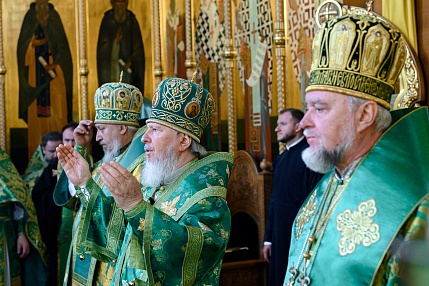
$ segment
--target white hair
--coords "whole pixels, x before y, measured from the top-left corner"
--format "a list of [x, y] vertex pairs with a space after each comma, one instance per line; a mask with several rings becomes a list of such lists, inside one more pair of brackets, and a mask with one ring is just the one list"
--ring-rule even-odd
[[190, 151], [195, 157], [200, 158], [205, 157], [207, 154], [207, 150], [203, 146], [193, 139], [192, 138], [192, 142], [190, 147]]
[[[388, 110], [384, 107], [378, 104], [378, 110], [377, 115], [374, 122], [376, 131], [380, 132], [384, 132], [391, 124], [392, 119], [389, 110]], [[356, 111], [358, 107], [368, 101], [370, 100], [368, 100], [352, 96], [348, 96], [349, 100], [349, 111], [352, 112]]]

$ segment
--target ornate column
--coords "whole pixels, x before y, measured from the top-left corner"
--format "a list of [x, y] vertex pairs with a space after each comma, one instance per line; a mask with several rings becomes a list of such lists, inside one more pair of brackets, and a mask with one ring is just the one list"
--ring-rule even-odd
[[87, 38], [86, 19], [86, 4], [85, 0], [79, 0], [77, 10], [78, 8], [78, 32], [77, 30], [79, 45], [79, 53], [80, 57], [79, 64], [79, 71], [81, 88], [80, 111], [80, 115], [82, 119], [89, 119], [88, 96], [88, 75], [89, 71], [86, 51]]
[[4, 61], [3, 50], [3, 29], [2, 14], [3, 12], [2, 7], [3, 1], [0, 1], [0, 57], [0, 147], [4, 150], [6, 150], [6, 120], [5, 97], [5, 79], [6, 69]]
[[[277, 89], [278, 111], [283, 109], [288, 106], [287, 101], [288, 97], [286, 96], [285, 85], [286, 73], [285, 75], [286, 55], [286, 38], [285, 34], [284, 11], [284, 0], [276, 0], [276, 16], [275, 29], [274, 40], [276, 52], [276, 60], [277, 82]], [[282, 153], [285, 149], [285, 143], [279, 143], [279, 153]]]
[[158, 85], [162, 80], [162, 69], [161, 56], [160, 35], [160, 30], [159, 9], [159, 0], [153, 0], [153, 8], [154, 18], [153, 22], [154, 30], [154, 56], [155, 60], [154, 65], [155, 85], [158, 86]]
[[186, 62], [185, 60], [186, 73], [187, 79], [191, 79], [193, 75], [196, 68], [196, 64], [194, 52], [193, 47], [193, 39], [194, 31], [192, 23], [192, 19], [193, 15], [192, 10], [191, 0], [186, 0], [185, 7], [185, 16], [186, 44]]
[[274, 40], [276, 51], [276, 60], [277, 82], [278, 110], [284, 109], [287, 104], [285, 104], [285, 64], [286, 50], [285, 46], [286, 42], [285, 30], [284, 15], [284, 0], [276, 0], [276, 14], [275, 31]]
[[235, 88], [234, 65], [236, 54], [234, 48], [234, 44], [232, 34], [231, 11], [231, 1], [224, 1], [225, 17], [225, 46], [223, 56], [225, 59], [225, 64], [226, 68], [225, 77], [226, 82], [225, 85], [227, 93], [228, 111], [228, 144], [230, 153], [236, 153], [237, 149], [237, 143], [236, 120], [236, 106], [234, 92]]

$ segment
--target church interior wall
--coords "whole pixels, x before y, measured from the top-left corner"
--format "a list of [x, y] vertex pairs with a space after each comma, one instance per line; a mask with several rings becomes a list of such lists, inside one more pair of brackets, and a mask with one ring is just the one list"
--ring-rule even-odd
[[[76, 122], [82, 119], [82, 81], [80, 73], [81, 62], [78, 12], [82, 3], [86, 6], [85, 24], [86, 28], [86, 51], [88, 71], [87, 81], [88, 85], [88, 108], [90, 117], [94, 117], [94, 108], [92, 100], [92, 96], [97, 87], [96, 55], [97, 37], [99, 28], [104, 12], [111, 8], [110, 0], [97, 1], [83, 0], [50, 0], [60, 15], [66, 32], [72, 54], [73, 66], [73, 118]], [[7, 1], [3, 0], [1, 10], [3, 18], [2, 25], [4, 66], [6, 71], [4, 92], [5, 98], [5, 108], [6, 144], [5, 148], [14, 160], [17, 165], [25, 165], [22, 161], [24, 157], [27, 125], [24, 121], [18, 118], [18, 75], [16, 55], [17, 49], [17, 40], [24, 16], [32, 0], [23, 0]], [[144, 96], [151, 99], [156, 86], [155, 69], [156, 62], [155, 55], [156, 48], [154, 41], [156, 30], [154, 26], [154, 0], [148, 1], [129, 0], [128, 9], [135, 14], [139, 23], [144, 43], [146, 64]], [[286, 98], [286, 107], [302, 108], [302, 100], [299, 87], [294, 78], [290, 61], [286, 61], [285, 68], [285, 77], [286, 87], [283, 95], [279, 95], [275, 92], [277, 85], [275, 60], [274, 60], [273, 83], [273, 94], [272, 111], [270, 115], [270, 128], [273, 153], [271, 157], [275, 158], [279, 152], [274, 131], [278, 109], [278, 96]], [[180, 9], [180, 13], [184, 16], [186, 0], [170, 0], [162, 1], [158, 0], [159, 10], [160, 52], [161, 57], [162, 79], [172, 75], [169, 65], [169, 54], [166, 46], [168, 34], [168, 12], [173, 2]], [[418, 39], [419, 57], [422, 63], [423, 71], [428, 68], [429, 60], [428, 49], [429, 31], [425, 29], [423, 19], [429, 15], [429, 4], [423, 0], [415, 0]], [[227, 105], [227, 96], [225, 92], [221, 95], [220, 112], [222, 134], [222, 148], [225, 152], [228, 146], [227, 127], [228, 110]], [[242, 103], [243, 95], [236, 91], [237, 107], [237, 125], [238, 149], [244, 148], [246, 139], [242, 133], [244, 112]], [[191, 19], [194, 33], [197, 20], [197, 12], [201, 1], [191, 1], [193, 15]], [[365, 7], [365, 0], [343, 0], [341, 4]], [[236, 15], [235, 10], [241, 0], [233, 0], [231, 4], [232, 11], [231, 15], [234, 24]], [[375, 1], [373, 8], [375, 12], [381, 13], [382, 1]], [[276, 16], [275, 9], [278, 1], [270, 0], [274, 22]], [[290, 0], [284, 0], [283, 4], [285, 9], [284, 17], [286, 22], [288, 4]], [[289, 46], [286, 45], [286, 57], [290, 54]], [[428, 82], [428, 77], [425, 73], [425, 82]]]

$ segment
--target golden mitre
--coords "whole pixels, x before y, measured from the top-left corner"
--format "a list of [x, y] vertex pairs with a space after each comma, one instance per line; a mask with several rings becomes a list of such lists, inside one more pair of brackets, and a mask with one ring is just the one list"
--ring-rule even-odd
[[111, 124], [119, 124], [137, 127], [139, 127], [139, 119], [143, 101], [143, 96], [139, 89], [132, 85], [120, 82], [114, 82], [112, 83], [105, 83], [97, 89], [94, 95], [94, 101], [96, 113], [94, 123]]
[[394, 86], [406, 59], [406, 43], [398, 29], [372, 13], [366, 13], [351, 13], [326, 21], [316, 35], [313, 41], [312, 61], [309, 84], [306, 91], [317, 90], [325, 90], [337, 92], [365, 99], [373, 100], [389, 110], [391, 97], [394, 92]]

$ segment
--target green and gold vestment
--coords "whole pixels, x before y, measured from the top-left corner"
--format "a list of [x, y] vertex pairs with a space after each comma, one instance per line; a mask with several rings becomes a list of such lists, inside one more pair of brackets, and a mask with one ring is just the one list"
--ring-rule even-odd
[[37, 181], [43, 173], [44, 169], [48, 166], [48, 162], [46, 160], [44, 155], [43, 154], [42, 147], [43, 146], [39, 145], [34, 153], [27, 166], [22, 176], [24, 183], [26, 183], [31, 194], [33, 188]]
[[408, 241], [423, 238], [428, 225], [429, 187], [427, 179], [427, 166], [429, 166], [429, 128], [428, 111], [426, 107], [392, 111], [393, 124], [382, 136], [371, 150], [361, 159], [350, 177], [343, 180], [337, 177], [333, 171], [325, 175], [304, 204], [294, 222], [289, 255], [288, 270], [283, 285], [298, 285], [303, 277], [308, 285], [400, 285], [403, 266], [401, 255]]
[[[218, 285], [223, 257], [230, 235], [231, 217], [226, 201], [226, 190], [233, 162], [233, 154], [218, 152], [201, 159], [194, 159], [187, 168], [172, 184], [156, 188], [142, 187], [144, 200], [132, 210], [125, 213], [125, 222], [117, 212], [117, 206], [113, 204], [101, 193], [92, 192], [88, 205], [82, 235], [81, 249], [100, 260], [117, 263], [111, 285], [122, 285], [127, 282], [136, 285]], [[118, 237], [118, 233], [113, 231], [126, 226], [125, 238]], [[154, 194], [158, 190], [156, 200]], [[115, 216], [119, 218], [110, 219]]]
[[[68, 188], [64, 185], [68, 184], [64, 171], [61, 175], [54, 192], [54, 199], [57, 204], [73, 209], [78, 199], [81, 205], [75, 219], [73, 229], [72, 242], [69, 253], [68, 261], [64, 277], [64, 285], [69, 285], [71, 282], [74, 285], [92, 285], [95, 283], [98, 285], [108, 285], [112, 277], [115, 264], [110, 261], [104, 260], [98, 260], [95, 258], [84, 254], [81, 248], [82, 230], [84, 223], [83, 218], [88, 214], [87, 207], [88, 203], [87, 199], [84, 195], [71, 197], [69, 193]], [[140, 173], [144, 158], [144, 146], [140, 141], [146, 127], [143, 127], [138, 130], [130, 144], [124, 148], [115, 159], [119, 163], [125, 167], [137, 177]], [[109, 191], [102, 183], [98, 169], [102, 162], [95, 163], [92, 173], [92, 177], [87, 184], [86, 187], [89, 193], [103, 193], [110, 202], [114, 205], [114, 200]], [[108, 231], [112, 234], [116, 234], [114, 240], [122, 241], [126, 229], [123, 225], [123, 211], [116, 207], [115, 217], [119, 219], [114, 228]], [[75, 149], [89, 161], [90, 159], [86, 150], [76, 144]], [[122, 220], [120, 217], [122, 212]]]
[[[31, 197], [26, 186], [15, 167], [4, 150], [0, 149], [0, 218], [0, 285], [5, 285], [7, 275], [14, 285], [21, 285], [20, 274], [21, 270], [19, 260], [17, 253], [17, 238], [19, 234], [25, 234], [29, 242], [40, 252], [40, 256], [44, 258], [44, 246], [41, 238], [34, 207]], [[16, 204], [25, 209], [25, 213], [18, 219], [14, 217], [14, 205]], [[6, 264], [7, 255], [9, 258], [9, 268], [8, 270]]]
[[[56, 171], [58, 180], [56, 187], [57, 189], [57, 196], [61, 195], [61, 197], [57, 197], [63, 207], [62, 208], [61, 223], [58, 238], [58, 285], [61, 285], [63, 283], [65, 272], [67, 265], [68, 256], [70, 248], [72, 242], [73, 224], [76, 216], [79, 209], [80, 205], [76, 196], [69, 195], [69, 182], [65, 174], [63, 176], [60, 181], [60, 177], [62, 173], [62, 166], [58, 161], [58, 167]], [[88, 155], [87, 160], [90, 166], [94, 165], [93, 164], [92, 157]]]

